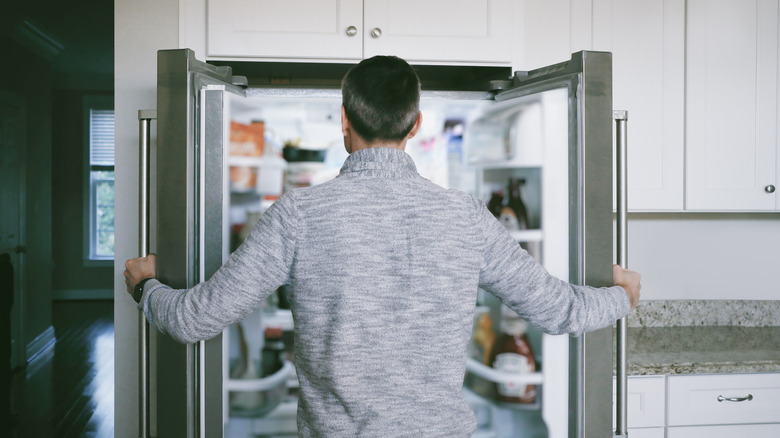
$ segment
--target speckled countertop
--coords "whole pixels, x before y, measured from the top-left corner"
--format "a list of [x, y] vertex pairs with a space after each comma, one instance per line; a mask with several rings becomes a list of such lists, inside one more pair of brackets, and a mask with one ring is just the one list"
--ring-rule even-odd
[[642, 302], [637, 310], [628, 318], [627, 365], [629, 375], [648, 375], [780, 372], [780, 301], [698, 301], [654, 301]]

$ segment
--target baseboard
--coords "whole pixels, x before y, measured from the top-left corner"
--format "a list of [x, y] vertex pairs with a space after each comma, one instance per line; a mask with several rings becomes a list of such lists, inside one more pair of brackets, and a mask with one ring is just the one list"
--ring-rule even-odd
[[59, 300], [114, 300], [114, 289], [56, 289], [52, 291], [52, 300], [58, 301]]
[[37, 367], [35, 366], [39, 359], [46, 357], [49, 353], [53, 351], [56, 341], [55, 332], [53, 326], [50, 326], [26, 345], [26, 358], [28, 369], [28, 374], [32, 374]]

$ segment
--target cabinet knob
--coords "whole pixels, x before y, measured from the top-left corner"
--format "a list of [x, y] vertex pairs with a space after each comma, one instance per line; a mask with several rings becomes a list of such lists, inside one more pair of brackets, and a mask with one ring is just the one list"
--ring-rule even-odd
[[377, 38], [381, 37], [382, 33], [381, 29], [377, 27], [372, 29], [371, 28], [370, 34], [372, 38]]
[[773, 185], [767, 185], [765, 188], [765, 192], [770, 194], [775, 192], [775, 186]]
[[356, 35], [357, 33], [357, 27], [355, 26], [349, 26], [346, 30], [346, 34], [347, 36], [352, 37]]

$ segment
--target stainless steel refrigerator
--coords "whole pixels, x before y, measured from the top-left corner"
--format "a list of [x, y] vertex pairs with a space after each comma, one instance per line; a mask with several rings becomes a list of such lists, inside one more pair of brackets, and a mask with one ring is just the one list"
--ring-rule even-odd
[[[412, 151], [421, 171], [430, 171], [435, 178], [484, 198], [511, 177], [526, 179], [526, 199], [533, 218], [533, 230], [518, 234], [518, 241], [536, 245], [537, 255], [550, 272], [575, 284], [610, 285], [613, 259], [613, 162], [611, 54], [600, 52], [577, 52], [567, 61], [526, 72], [509, 73], [480, 83], [488, 86], [460, 86], [458, 90], [431, 89], [434, 82], [423, 80], [422, 106], [425, 121], [461, 120], [464, 129], [461, 149], [446, 149], [437, 136], [440, 154], [431, 153], [430, 143]], [[150, 218], [148, 250], [157, 253], [159, 279], [175, 288], [188, 288], [209, 278], [228, 256], [237, 219], [236, 211], [262, 200], [231, 192], [230, 120], [264, 117], [267, 132], [274, 132], [271, 120], [293, 106], [317, 108], [309, 119], [330, 121], [340, 105], [339, 83], [322, 81], [323, 86], [301, 88], [277, 73], [266, 75], [264, 82], [235, 74], [231, 66], [209, 64], [196, 60], [192, 51], [186, 49], [159, 51], [156, 119], [157, 141], [151, 148], [151, 205], [145, 215]], [[231, 378], [236, 332], [231, 327], [218, 337], [186, 346], [156, 332], [147, 332], [139, 371], [144, 377], [126, 376], [141, 383], [139, 436], [175, 436], [208, 437], [231, 436], [226, 431], [242, 430], [251, 435], [283, 436], [291, 430], [270, 430], [274, 413], [235, 418], [230, 399], [247, 383]], [[541, 366], [537, 372], [516, 378], [520, 384], [537, 384], [540, 394], [536, 405], [517, 409], [476, 397], [472, 402], [482, 427], [475, 436], [612, 437], [612, 329], [607, 328], [578, 337], [531, 334]], [[272, 64], [244, 64], [241, 69], [258, 72], [279, 67]], [[491, 370], [469, 363], [469, 373], [490, 379]], [[294, 409], [276, 420], [294, 419]], [[446, 176], [436, 173], [442, 164], [448, 166]], [[144, 123], [156, 117], [154, 113], [143, 113]], [[148, 123], [142, 125], [141, 137], [148, 136]], [[493, 312], [496, 306], [487, 299], [487, 305]], [[325, 64], [308, 70], [327, 69]], [[286, 380], [294, 387], [294, 375]]]

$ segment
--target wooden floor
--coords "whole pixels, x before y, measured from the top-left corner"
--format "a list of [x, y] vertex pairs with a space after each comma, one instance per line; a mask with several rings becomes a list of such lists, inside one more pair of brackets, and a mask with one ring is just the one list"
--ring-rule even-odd
[[101, 438], [114, 436], [114, 339], [113, 302], [107, 301], [55, 301], [53, 305], [53, 321], [56, 343], [52, 352], [14, 375], [12, 387], [12, 410], [17, 416], [17, 425], [9, 436], [0, 431], [0, 435], [23, 438], [30, 437], [42, 438], [53, 437], [62, 438], [89, 437]]

